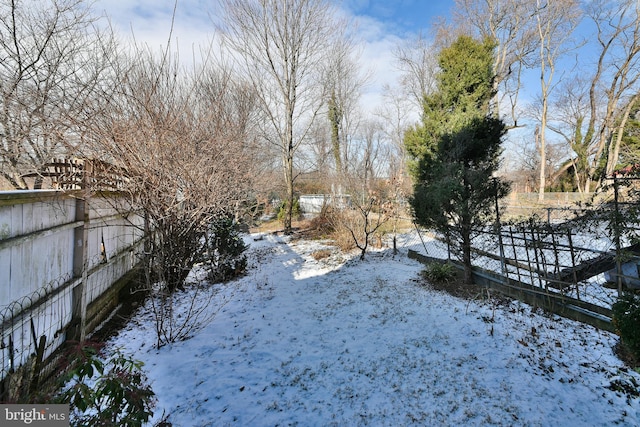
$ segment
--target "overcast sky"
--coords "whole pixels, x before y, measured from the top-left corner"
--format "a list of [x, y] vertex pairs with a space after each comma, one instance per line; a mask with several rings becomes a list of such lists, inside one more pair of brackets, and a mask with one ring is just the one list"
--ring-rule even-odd
[[[419, 32], [428, 33], [432, 22], [438, 16], [443, 16], [449, 13], [454, 0], [337, 0], [338, 7], [348, 16], [352, 17], [358, 24], [358, 34], [364, 43], [361, 59], [363, 69], [372, 71], [372, 79], [362, 99], [363, 105], [370, 107], [380, 103], [379, 93], [383, 83], [394, 84], [396, 77], [393, 62], [392, 50], [401, 39], [411, 37]], [[94, 7], [97, 13], [103, 13], [109, 17], [114, 28], [124, 37], [135, 36], [137, 42], [148, 43], [151, 47], [164, 45], [168, 39], [174, 2], [173, 0], [97, 0]], [[190, 61], [192, 51], [200, 45], [206, 45], [213, 35], [212, 15], [216, 0], [178, 0], [173, 36], [174, 42], [179, 46], [181, 59], [185, 61]]]

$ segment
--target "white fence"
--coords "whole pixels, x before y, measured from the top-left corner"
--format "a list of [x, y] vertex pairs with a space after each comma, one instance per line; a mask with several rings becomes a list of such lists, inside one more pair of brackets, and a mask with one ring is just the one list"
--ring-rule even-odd
[[334, 206], [339, 208], [343, 208], [349, 206], [351, 202], [350, 196], [348, 195], [314, 194], [316, 195], [301, 195], [299, 198], [299, 204], [303, 213], [312, 214], [320, 213], [324, 205], [325, 206]]
[[67, 191], [44, 190], [0, 192], [0, 381], [29, 361], [32, 355], [39, 353], [40, 359], [46, 359], [66, 340], [83, 338], [93, 326], [103, 309], [94, 310], [87, 316], [88, 308], [136, 265], [142, 253], [144, 220], [133, 212], [126, 212], [126, 199], [114, 193], [83, 199], [83, 191]]

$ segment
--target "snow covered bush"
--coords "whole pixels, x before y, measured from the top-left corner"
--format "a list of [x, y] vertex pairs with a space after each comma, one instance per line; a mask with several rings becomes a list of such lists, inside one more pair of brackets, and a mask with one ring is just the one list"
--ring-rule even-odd
[[632, 354], [636, 361], [640, 361], [640, 295], [631, 293], [626, 293], [618, 298], [617, 302], [613, 304], [612, 308], [613, 312], [613, 319], [614, 325], [624, 347]]

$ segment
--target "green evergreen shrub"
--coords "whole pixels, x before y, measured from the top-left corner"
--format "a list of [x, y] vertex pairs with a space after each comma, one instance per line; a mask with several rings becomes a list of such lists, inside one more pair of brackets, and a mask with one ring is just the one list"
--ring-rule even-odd
[[[299, 200], [297, 198], [293, 200], [292, 217], [294, 219], [298, 219], [302, 216], [302, 212], [299, 204]], [[280, 206], [277, 217], [279, 221], [283, 221], [286, 214], [286, 208], [288, 204], [288, 201], [283, 201]]]
[[456, 267], [449, 263], [431, 262], [427, 267], [424, 273], [427, 279], [433, 282], [437, 283], [441, 283], [448, 282], [452, 280], [456, 277], [457, 271]]
[[620, 336], [621, 342], [636, 360], [640, 361], [640, 295], [631, 293], [625, 293], [612, 305], [613, 317], [613, 323], [617, 333]]
[[209, 248], [210, 264], [209, 279], [216, 282], [226, 281], [238, 276], [246, 270], [247, 263], [247, 259], [244, 253], [248, 247], [244, 242], [242, 238], [237, 224], [229, 217], [220, 217], [211, 223], [211, 232], [209, 236]]

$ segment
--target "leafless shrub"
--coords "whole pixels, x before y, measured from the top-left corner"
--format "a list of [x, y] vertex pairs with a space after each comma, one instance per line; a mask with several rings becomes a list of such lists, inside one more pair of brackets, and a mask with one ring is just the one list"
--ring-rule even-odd
[[83, 143], [81, 124], [94, 115], [104, 95], [103, 90], [110, 87], [111, 59], [117, 51], [110, 33], [98, 29], [97, 20], [84, 0], [17, 1], [13, 0], [0, 0], [0, 116], [0, 177], [13, 189], [25, 189], [42, 188], [46, 172], [46, 164], [56, 156], [72, 156]]
[[159, 348], [167, 344], [187, 339], [213, 319], [230, 299], [221, 297], [218, 288], [210, 286], [207, 282], [199, 280], [186, 284], [183, 289], [176, 291], [170, 291], [159, 283], [155, 285], [154, 291], [149, 299], [149, 307], [154, 317], [156, 337], [156, 347]]
[[334, 217], [339, 213], [329, 205], [325, 204], [322, 208], [320, 213], [309, 221], [309, 229], [312, 230], [314, 236], [321, 237], [326, 237], [335, 232], [336, 221]]
[[337, 234], [344, 236], [350, 236], [353, 245], [361, 251], [359, 259], [363, 260], [369, 247], [377, 243], [380, 248], [382, 244], [382, 237], [379, 233], [383, 225], [389, 220], [389, 216], [383, 204], [379, 198], [374, 195], [370, 195], [364, 202], [355, 203], [354, 207], [344, 211], [338, 220], [338, 229], [343, 231]]
[[[143, 262], [145, 277], [143, 287], [150, 295], [158, 333], [158, 345], [186, 338], [205, 308], [193, 285], [186, 281], [194, 266], [202, 263], [210, 268], [216, 265], [209, 241], [217, 220], [242, 217], [243, 208], [250, 199], [259, 153], [253, 131], [255, 123], [255, 95], [248, 85], [233, 79], [229, 68], [212, 61], [184, 69], [169, 49], [156, 53], [145, 47], [136, 46], [131, 57], [118, 56], [115, 91], [104, 102], [107, 106], [85, 126], [88, 140], [84, 154], [113, 164], [126, 175], [126, 185], [123, 189], [129, 202], [122, 216], [133, 211], [144, 217], [145, 255]], [[176, 301], [173, 291], [186, 292], [188, 287], [191, 291], [183, 296], [191, 300], [182, 315], [175, 310]], [[197, 281], [202, 287], [205, 278]]]

